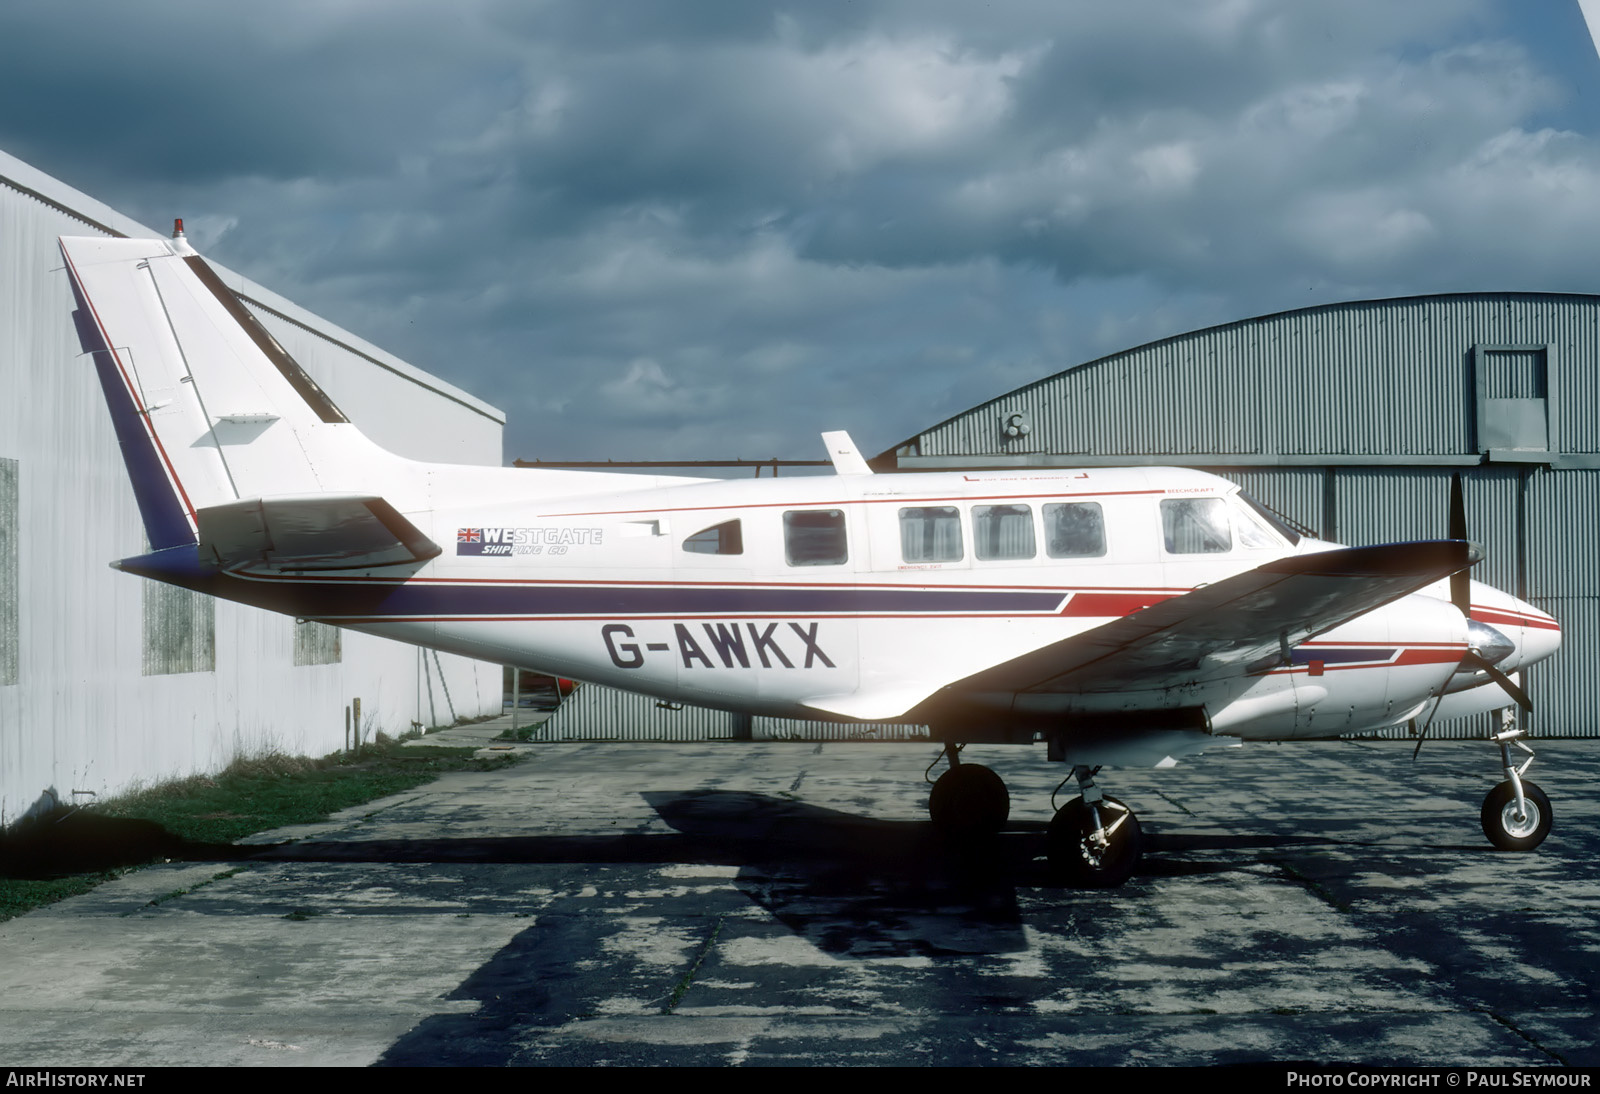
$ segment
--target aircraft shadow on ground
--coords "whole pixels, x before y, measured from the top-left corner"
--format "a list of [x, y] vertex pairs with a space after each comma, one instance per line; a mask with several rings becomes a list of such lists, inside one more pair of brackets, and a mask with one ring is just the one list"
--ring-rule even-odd
[[[433, 863], [697, 864], [740, 867], [742, 878], [767, 884], [778, 875], [834, 895], [898, 892], [910, 899], [920, 893], [936, 904], [955, 894], [988, 898], [1020, 888], [1062, 888], [1043, 859], [1044, 822], [1015, 821], [996, 838], [958, 842], [941, 837], [928, 822], [888, 821], [752, 792], [702, 789], [684, 792], [650, 791], [641, 795], [674, 832], [379, 840], [311, 840], [262, 845], [217, 844], [187, 840], [148, 820], [106, 816], [91, 810], [74, 810], [30, 822], [0, 837], [0, 877], [47, 878], [167, 861], [287, 861]], [[1249, 852], [1278, 852], [1295, 847], [1363, 846], [1345, 824], [1298, 821], [1294, 831], [1216, 832], [1146, 831], [1146, 856], [1136, 877], [1226, 872], [1256, 860]], [[1190, 857], [1217, 851], [1239, 853], [1238, 862]], [[1488, 850], [1487, 845], [1438, 848], [1451, 851]]]
[[[1094, 901], [1097, 915], [1114, 914], [1119, 902], [1140, 900], [1140, 880], [1237, 871], [1284, 852], [1356, 846], [1349, 826], [1330, 824], [1320, 833], [1150, 831], [1149, 852], [1131, 890], [1108, 897], [1063, 889], [1043, 861], [1043, 823], [1021, 822], [994, 839], [963, 845], [942, 839], [926, 821], [887, 821], [757, 793], [705, 789], [642, 795], [671, 832], [439, 839], [305, 841], [262, 846], [189, 844], [148, 821], [127, 821], [85, 813], [41, 831], [56, 839], [0, 848], [0, 871], [26, 866], [39, 875], [64, 873], [69, 857], [98, 869], [151, 860], [541, 865], [734, 867], [729, 892], [696, 891], [678, 899], [693, 909], [684, 921], [731, 922], [723, 931], [760, 930], [763, 920], [740, 917], [737, 902], [747, 900], [818, 949], [844, 961], [921, 957], [958, 979], [960, 992], [979, 992], [988, 982], [970, 971], [969, 959], [1026, 952], [1028, 940], [1019, 892], [1059, 891], [1059, 901]], [[617, 924], [574, 886], [538, 909], [537, 919], [466, 977], [448, 998], [477, 1003], [471, 1011], [434, 1014], [394, 1042], [380, 1064], [467, 1064], [581, 1062], [592, 1049], [575, 1043], [531, 1059], [535, 1031], [562, 1028], [616, 997], [640, 999], [639, 981], [595, 962]], [[705, 1062], [704, 1046], [611, 1046], [636, 1063]], [[660, 886], [655, 874], [611, 875], [625, 890]], [[661, 1013], [670, 1010], [675, 971], [659, 985]]]
[[[589, 861], [738, 866], [731, 886], [792, 932], [833, 957], [851, 960], [918, 958], [929, 960], [955, 995], [975, 999], [994, 986], [982, 958], [1027, 952], [1026, 911], [1018, 892], [1058, 888], [1043, 859], [1043, 823], [1018, 824], [996, 839], [961, 847], [941, 839], [928, 822], [885, 821], [756, 793], [704, 789], [686, 792], [646, 792], [643, 796], [673, 834], [568, 840], [549, 837], [520, 841], [521, 861]], [[380, 1064], [589, 1063], [598, 1048], [579, 1037], [539, 1038], [599, 1012], [603, 999], [623, 997], [648, 1005], [635, 983], [617, 983], [609, 967], [592, 961], [616, 927], [575, 896], [539, 910], [539, 918], [464, 980], [449, 998], [478, 1004], [471, 1013], [442, 1013], [425, 1019], [388, 1049]], [[1278, 854], [1350, 843], [1333, 832], [1315, 836], [1176, 832], [1155, 834], [1141, 876], [1149, 878], [1236, 871]], [[714, 1046], [608, 1040], [603, 1044], [607, 1062], [656, 1065], [705, 1063]], [[764, 920], [744, 921], [726, 895], [703, 892], [688, 897], [697, 913], [684, 921], [720, 922], [723, 935], [760, 932]], [[1137, 876], [1131, 892], [1092, 895], [1059, 888], [1059, 901], [1091, 901], [1095, 917], [1114, 916], [1123, 903], [1139, 901]], [[657, 1003], [663, 1015], [672, 1007], [665, 979]], [[775, 986], [807, 970], [774, 971]], [[315, 851], [303, 846], [274, 852], [291, 858]]]
[[69, 809], [28, 820], [9, 833], [0, 834], [0, 878], [41, 880], [142, 865], [156, 861], [234, 861], [250, 857], [253, 848], [187, 840], [152, 821], [103, 815], [90, 809]]

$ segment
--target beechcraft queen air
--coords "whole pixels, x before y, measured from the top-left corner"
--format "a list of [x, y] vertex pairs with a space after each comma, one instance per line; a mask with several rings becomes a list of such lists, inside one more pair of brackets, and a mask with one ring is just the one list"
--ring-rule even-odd
[[[1217, 744], [1332, 736], [1527, 703], [1509, 674], [1556, 651], [1561, 630], [1547, 614], [1464, 576], [1477, 557], [1456, 517], [1450, 541], [1344, 548], [1299, 534], [1225, 480], [1192, 470], [1151, 468], [968, 475], [956, 473], [874, 475], [845, 433], [824, 434], [835, 476], [732, 481], [425, 464], [398, 457], [371, 443], [264, 330], [179, 233], [172, 240], [63, 238], [80, 342], [97, 366], [152, 549], [115, 564], [124, 571], [248, 604], [429, 647], [705, 706], [783, 717], [928, 724], [949, 765], [929, 797], [934, 823], [964, 835], [998, 829], [1008, 819], [1009, 795], [997, 774], [959, 758], [966, 743], [1042, 743], [1080, 790], [1055, 816], [1046, 839], [1050, 861], [1085, 884], [1118, 885], [1136, 866], [1141, 840], [1136, 816], [1094, 782], [1102, 765], [1165, 764]], [[1501, 848], [1531, 850], [1550, 829], [1550, 802], [1511, 758], [1520, 732], [1496, 736], [1506, 778], [1484, 802], [1484, 831]]]

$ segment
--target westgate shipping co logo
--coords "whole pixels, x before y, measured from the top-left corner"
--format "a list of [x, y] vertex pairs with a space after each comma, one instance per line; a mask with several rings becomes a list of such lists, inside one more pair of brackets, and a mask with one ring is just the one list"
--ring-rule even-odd
[[458, 529], [456, 551], [457, 556], [476, 556], [505, 557], [547, 554], [556, 555], [565, 554], [572, 546], [597, 546], [601, 544], [603, 530], [599, 528], [565, 527], [542, 527], [500, 528], [479, 527]]

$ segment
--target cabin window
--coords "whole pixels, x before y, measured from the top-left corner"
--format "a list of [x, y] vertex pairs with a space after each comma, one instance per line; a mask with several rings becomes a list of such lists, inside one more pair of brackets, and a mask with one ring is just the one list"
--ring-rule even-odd
[[1198, 554], [1225, 553], [1232, 550], [1232, 542], [1226, 506], [1221, 498], [1169, 498], [1160, 502], [1165, 548], [1169, 554]]
[[739, 555], [743, 554], [741, 521], [737, 519], [723, 522], [700, 531], [683, 540], [682, 547], [685, 552], [719, 555]]
[[1047, 504], [1043, 510], [1047, 551], [1049, 558], [1074, 558], [1101, 557], [1107, 554], [1102, 506], [1098, 502]]
[[845, 563], [848, 559], [844, 515], [840, 509], [808, 511], [789, 511], [784, 513], [784, 525], [786, 560], [792, 566], [836, 565]]
[[1031, 506], [1009, 505], [974, 505], [972, 513], [975, 555], [980, 560], [1017, 560], [1034, 558], [1037, 552]]
[[964, 557], [959, 513], [956, 507], [903, 507], [899, 513], [903, 560], [908, 563], [950, 562], [959, 561]]

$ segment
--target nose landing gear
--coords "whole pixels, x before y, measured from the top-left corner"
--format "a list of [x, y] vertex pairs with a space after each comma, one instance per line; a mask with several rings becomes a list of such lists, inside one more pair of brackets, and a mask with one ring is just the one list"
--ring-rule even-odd
[[[1482, 827], [1488, 839], [1500, 850], [1524, 852], [1537, 848], [1547, 836], [1551, 827], [1553, 815], [1549, 798], [1537, 785], [1521, 778], [1533, 761], [1533, 750], [1522, 740], [1523, 730], [1508, 728], [1491, 738], [1500, 746], [1502, 766], [1507, 778], [1490, 791], [1483, 804], [1481, 815]], [[1510, 750], [1513, 745], [1526, 753], [1528, 758], [1519, 765], [1513, 763]]]

